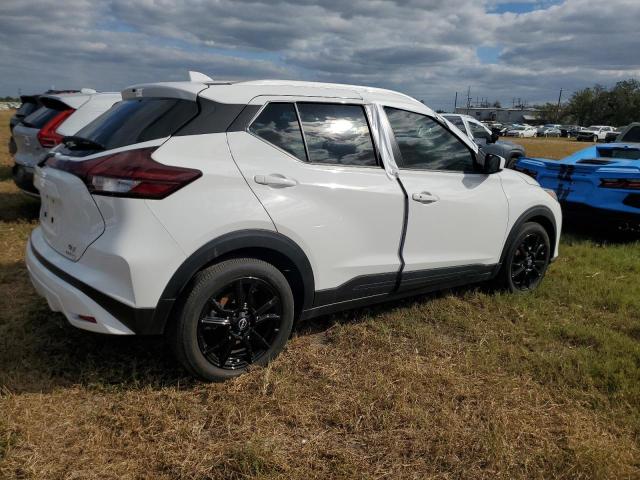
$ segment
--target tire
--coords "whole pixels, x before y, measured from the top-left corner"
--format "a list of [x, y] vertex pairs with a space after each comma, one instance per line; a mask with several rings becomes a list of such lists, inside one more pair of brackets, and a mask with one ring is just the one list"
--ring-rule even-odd
[[513, 293], [526, 293], [535, 289], [543, 279], [549, 264], [551, 248], [549, 237], [546, 231], [539, 223], [527, 222], [520, 227], [506, 251], [501, 269], [496, 279], [499, 286]]
[[254, 365], [264, 366], [282, 351], [291, 333], [294, 320], [294, 302], [291, 288], [282, 273], [272, 265], [261, 260], [249, 258], [238, 258], [224, 261], [208, 268], [197, 274], [176, 318], [173, 328], [168, 331], [168, 340], [178, 360], [190, 373], [207, 381], [223, 381], [240, 375]]
[[506, 164], [506, 168], [512, 169], [516, 166], [515, 165], [517, 162], [521, 157], [520, 155], [514, 154], [513, 156], [512, 154]]

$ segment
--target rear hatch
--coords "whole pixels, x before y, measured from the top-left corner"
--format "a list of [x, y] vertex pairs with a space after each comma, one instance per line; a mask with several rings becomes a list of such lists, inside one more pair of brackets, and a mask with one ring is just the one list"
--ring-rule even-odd
[[15, 157], [16, 163], [32, 168], [42, 161], [50, 149], [59, 143], [63, 138], [56, 133], [57, 128], [77, 109], [88, 100], [89, 95], [83, 94], [68, 94], [64, 95], [43, 95], [39, 97], [40, 108], [23, 119], [21, 124], [14, 129], [14, 137], [17, 149]]
[[[36, 170], [35, 183], [40, 192], [42, 201], [40, 219], [45, 239], [57, 252], [74, 261], [79, 260], [89, 246], [108, 228], [93, 196], [102, 194], [111, 198], [110, 202], [121, 201], [118, 197], [123, 197], [130, 201], [142, 201], [146, 198], [162, 198], [178, 188], [171, 173], [182, 174], [181, 181], [188, 178], [181, 169], [162, 165], [153, 161], [150, 154], [199, 112], [196, 99], [133, 97], [116, 104], [72, 136], [65, 137], [55, 154]], [[190, 181], [198, 177], [192, 175]]]

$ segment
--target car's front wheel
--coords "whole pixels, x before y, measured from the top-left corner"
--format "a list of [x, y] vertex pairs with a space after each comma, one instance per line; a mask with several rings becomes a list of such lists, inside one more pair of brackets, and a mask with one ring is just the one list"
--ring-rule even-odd
[[527, 222], [520, 227], [512, 242], [507, 248], [499, 275], [498, 280], [501, 285], [511, 292], [527, 292], [535, 289], [543, 279], [549, 264], [551, 252], [551, 247], [549, 237], [546, 231], [539, 223]]
[[190, 373], [209, 381], [221, 381], [242, 374], [252, 365], [265, 365], [282, 351], [291, 333], [294, 317], [294, 302], [291, 288], [282, 273], [272, 265], [261, 260], [248, 258], [238, 258], [224, 261], [206, 269], [196, 275], [171, 334], [170, 341], [178, 359]]

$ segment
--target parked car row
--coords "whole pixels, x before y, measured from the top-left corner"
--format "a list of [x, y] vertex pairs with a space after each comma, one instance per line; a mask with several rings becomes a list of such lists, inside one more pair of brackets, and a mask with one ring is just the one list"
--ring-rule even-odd
[[[287, 81], [216, 82], [201, 74], [192, 74], [189, 82], [137, 84], [118, 94], [48, 95], [43, 107], [25, 118], [27, 130], [42, 126], [35, 138], [45, 154], [35, 152], [34, 182], [41, 199], [40, 224], [30, 236], [25, 259], [33, 284], [54, 311], [61, 311], [72, 325], [95, 332], [126, 335], [164, 334], [187, 371], [207, 380], [223, 380], [270, 361], [284, 348], [295, 322], [338, 311], [468, 283], [494, 281], [512, 293], [535, 290], [558, 251], [562, 219], [555, 192], [543, 189], [531, 176], [505, 168], [505, 158], [485, 151], [493, 135], [462, 117], [462, 129], [413, 98], [397, 92], [358, 86]], [[71, 108], [74, 112], [54, 126], [49, 122]], [[86, 104], [92, 115], [78, 115]], [[18, 153], [25, 145], [18, 139]]]
[[495, 133], [501, 136], [507, 136], [523, 138], [540, 137], [563, 137], [574, 138], [580, 141], [605, 142], [613, 142], [625, 127], [615, 128], [610, 126], [594, 125], [587, 127], [583, 127], [576, 125], [546, 124], [538, 126], [534, 126], [526, 124], [503, 124], [495, 122], [485, 122], [485, 126]]

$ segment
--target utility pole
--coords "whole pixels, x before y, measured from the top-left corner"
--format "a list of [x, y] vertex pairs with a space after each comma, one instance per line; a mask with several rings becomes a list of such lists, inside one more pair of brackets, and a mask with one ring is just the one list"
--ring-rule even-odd
[[470, 92], [470, 86], [468, 87], [467, 98], [467, 112], [466, 110], [467, 115], [469, 114], [471, 101]]
[[557, 107], [556, 114], [556, 120], [558, 123], [559, 119], [559, 114], [560, 110], [561, 100], [563, 90], [561, 87], [559, 94]]
[[458, 113], [456, 112], [457, 108], [457, 101], [458, 93], [456, 90], [455, 95], [454, 104], [454, 108], [453, 113]]

